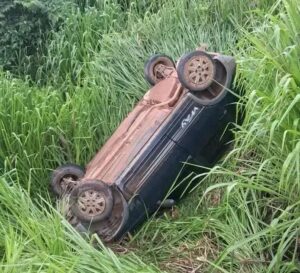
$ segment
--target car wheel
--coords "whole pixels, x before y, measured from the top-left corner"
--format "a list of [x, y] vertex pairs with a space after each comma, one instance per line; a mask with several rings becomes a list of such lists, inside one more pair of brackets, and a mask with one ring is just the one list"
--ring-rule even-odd
[[50, 181], [51, 187], [53, 191], [57, 196], [61, 196], [72, 191], [74, 187], [78, 185], [78, 183], [85, 173], [84, 169], [78, 165], [74, 164], [66, 164], [59, 167], [53, 171], [51, 177]]
[[194, 51], [181, 57], [177, 65], [177, 69], [178, 77], [180, 81], [183, 86], [191, 91], [201, 91], [206, 89], [213, 83], [216, 72], [216, 69], [214, 61], [210, 55], [202, 51]]
[[166, 67], [176, 68], [174, 62], [171, 58], [166, 55], [162, 54], [156, 54], [151, 57], [146, 63], [144, 69], [144, 75], [146, 80], [152, 85], [154, 85], [165, 78], [166, 77], [162, 74], [160, 69], [162, 65]]
[[110, 187], [106, 184], [100, 181], [92, 181], [80, 185], [73, 190], [70, 197], [72, 213], [80, 220], [84, 222], [96, 222], [101, 221], [109, 217], [112, 211], [113, 205], [113, 196]]

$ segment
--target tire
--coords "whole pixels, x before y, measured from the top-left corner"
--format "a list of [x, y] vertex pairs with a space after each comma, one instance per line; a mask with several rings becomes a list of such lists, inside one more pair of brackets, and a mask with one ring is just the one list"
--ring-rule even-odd
[[214, 61], [210, 55], [202, 51], [193, 51], [181, 57], [177, 65], [177, 71], [178, 77], [182, 85], [186, 88], [191, 91], [202, 91], [208, 88], [213, 82], [215, 77], [216, 71], [216, 66]]
[[52, 172], [51, 176], [50, 183], [52, 190], [55, 194], [55, 195], [60, 196], [64, 195], [66, 193], [71, 192], [74, 187], [76, 186], [78, 181], [84, 176], [85, 172], [83, 168], [78, 165], [74, 164], [66, 164], [59, 167]]
[[164, 79], [165, 78], [161, 75], [157, 75], [156, 70], [156, 66], [160, 64], [165, 65], [165, 66], [175, 68], [175, 64], [173, 60], [168, 56], [163, 54], [157, 54], [150, 57], [150, 58], [146, 63], [144, 67], [144, 76], [147, 81], [153, 86], [159, 82], [160, 81]]
[[100, 181], [90, 181], [80, 185], [73, 190], [70, 195], [71, 209], [72, 212], [80, 221], [89, 223], [93, 222], [93, 223], [101, 221], [109, 217], [112, 211], [113, 205], [113, 196], [110, 187], [106, 184]]

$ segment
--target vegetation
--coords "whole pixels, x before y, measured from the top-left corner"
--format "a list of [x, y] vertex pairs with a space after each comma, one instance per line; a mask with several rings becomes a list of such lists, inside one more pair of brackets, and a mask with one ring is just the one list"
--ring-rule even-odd
[[[51, 28], [32, 59], [26, 50], [14, 62], [19, 69], [17, 74], [3, 71], [0, 77], [0, 238], [1, 272], [245, 272], [273, 272], [290, 273], [299, 272], [300, 184], [300, 71], [299, 24], [300, 5], [297, 0], [217, 1], [196, 0], [140, 1], [78, 1], [79, 5], [62, 4], [55, 15], [64, 14], [60, 29]], [[156, 52], [163, 52], [177, 59], [182, 53], [198, 46], [202, 42], [208, 43], [211, 49], [235, 55], [239, 64], [236, 86], [243, 86], [245, 93], [237, 106], [245, 111], [244, 123], [236, 128], [234, 148], [227, 155], [223, 163], [213, 168], [195, 190], [173, 211], [152, 219], [123, 246], [114, 246], [115, 253], [102, 245], [97, 238], [83, 238], [74, 231], [53, 206], [54, 202], [48, 192], [48, 179], [50, 170], [65, 162], [73, 162], [85, 165], [148, 87], [143, 78], [143, 65], [148, 56]], [[1, 54], [0, 61], [5, 70], [10, 57], [4, 60]], [[50, 1], [48, 13], [52, 10], [54, 1]], [[20, 40], [15, 48], [22, 47], [24, 41]], [[33, 43], [39, 39], [32, 35]], [[0, 12], [1, 23], [4, 13]]]
[[24, 67], [30, 67], [31, 71], [37, 66], [40, 55], [39, 51], [43, 49], [46, 40], [51, 30], [54, 30], [58, 28], [62, 19], [62, 14], [56, 9], [54, 7], [58, 0], [49, 1], [27, 0], [20, 1], [18, 0], [5, 0], [0, 3], [0, 63], [4, 68], [20, 75], [24, 75]]

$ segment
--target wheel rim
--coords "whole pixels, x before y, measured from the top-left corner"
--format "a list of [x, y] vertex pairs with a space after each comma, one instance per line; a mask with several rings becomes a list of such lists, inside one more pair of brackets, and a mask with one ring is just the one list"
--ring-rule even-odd
[[61, 180], [60, 184], [63, 191], [64, 192], [68, 192], [72, 190], [78, 183], [78, 177], [70, 175], [66, 175], [68, 176], [63, 177]]
[[213, 81], [214, 75], [214, 64], [209, 57], [208, 57], [204, 55], [202, 56], [196, 56], [189, 61], [188, 62], [186, 66], [185, 73], [185, 75], [189, 83], [197, 87], [201, 87], [203, 88], [209, 85]]
[[153, 74], [156, 80], [156, 81], [160, 81], [164, 79], [165, 78], [162, 71], [163, 71], [163, 70], [165, 66], [163, 63], [159, 63], [155, 65], [153, 69]]
[[87, 217], [92, 218], [101, 214], [104, 212], [106, 205], [105, 196], [101, 192], [93, 190], [87, 190], [80, 194], [78, 198], [78, 207], [80, 211], [83, 215]]
[[154, 79], [154, 80], [156, 83], [166, 78], [165, 71], [167, 68], [174, 67], [174, 64], [172, 60], [167, 57], [161, 56], [163, 57], [159, 57], [155, 62], [154, 61], [150, 70], [150, 73]]

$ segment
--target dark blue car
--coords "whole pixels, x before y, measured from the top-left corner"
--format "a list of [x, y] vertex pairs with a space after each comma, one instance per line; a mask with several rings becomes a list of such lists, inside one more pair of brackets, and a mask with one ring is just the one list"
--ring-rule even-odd
[[183, 174], [188, 169], [187, 162], [211, 168], [223, 154], [232, 136], [229, 125], [236, 120], [236, 98], [230, 90], [235, 72], [235, 61], [233, 57], [196, 50], [181, 57], [175, 66], [174, 62], [167, 56], [161, 54], [155, 55], [145, 64], [145, 78], [153, 87], [147, 92], [85, 169], [73, 164], [63, 165], [52, 172], [51, 184], [55, 193], [62, 198], [67, 198], [69, 203], [68, 220], [79, 230], [97, 234], [105, 241], [111, 241], [119, 239], [128, 232], [132, 231], [143, 222], [161, 206], [173, 203], [189, 185], [189, 180], [176, 179], [181, 169]]

